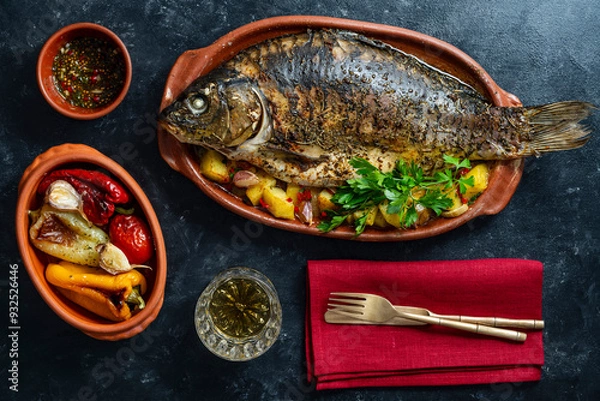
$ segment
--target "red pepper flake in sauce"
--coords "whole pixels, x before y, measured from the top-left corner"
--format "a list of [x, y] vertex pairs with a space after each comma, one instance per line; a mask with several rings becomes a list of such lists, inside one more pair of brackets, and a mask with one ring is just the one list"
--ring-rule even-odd
[[63, 46], [55, 58], [52, 67], [55, 85], [59, 93], [72, 105], [85, 108], [97, 108], [108, 104], [116, 98], [122, 89], [125, 79], [125, 65], [123, 56], [119, 49], [111, 43], [103, 39], [91, 37], [81, 37], [74, 39]]
[[269, 208], [269, 205], [261, 198], [260, 197], [259, 201], [260, 205], [264, 208], [267, 209]]

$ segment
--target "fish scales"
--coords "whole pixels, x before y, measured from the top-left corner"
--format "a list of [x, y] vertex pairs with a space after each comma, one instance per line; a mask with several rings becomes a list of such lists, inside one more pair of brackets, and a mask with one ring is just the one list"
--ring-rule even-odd
[[[348, 162], [352, 157], [363, 157], [384, 171], [393, 169], [398, 159], [419, 163], [427, 172], [442, 167], [444, 154], [462, 158], [489, 160], [514, 158], [543, 152], [580, 146], [587, 140], [587, 132], [578, 122], [587, 116], [592, 105], [581, 102], [568, 102], [535, 108], [514, 108], [494, 107], [477, 91], [462, 81], [388, 45], [352, 32], [329, 30], [308, 31], [303, 33], [270, 39], [241, 52], [218, 68], [194, 82], [160, 117], [161, 124], [181, 141], [212, 148], [235, 160], [244, 160], [263, 168], [279, 179], [304, 185], [336, 186], [356, 174]], [[560, 140], [550, 139], [559, 131], [563, 131]], [[193, 109], [196, 101], [206, 110]]]
[[[435, 136], [428, 141], [429, 127], [435, 123], [440, 127], [435, 131], [440, 133], [449, 119], [440, 119], [436, 116], [479, 112], [487, 107], [487, 102], [475, 91], [461, 82], [435, 70], [426, 71], [418, 60], [385, 46], [363, 39], [354, 34], [334, 35], [330, 32], [319, 31], [307, 34], [302, 46], [295, 46], [291, 51], [283, 52], [279, 44], [283, 39], [276, 39], [260, 45], [269, 51], [260, 51], [260, 57], [243, 54], [225, 66], [244, 73], [245, 57], [249, 57], [256, 65], [250, 78], [255, 79], [264, 93], [277, 92], [283, 96], [273, 96], [272, 100], [277, 118], [274, 128], [281, 136], [275, 138], [284, 146], [298, 142], [303, 144], [316, 142], [326, 150], [361, 145], [386, 147], [395, 150], [406, 148], [409, 142], [416, 144], [424, 142], [436, 146]], [[433, 121], [429, 121], [427, 110], [436, 110]], [[456, 95], [467, 99], [462, 102], [455, 102]], [[344, 132], [348, 135], [330, 135], [329, 132]], [[261, 75], [266, 73], [270, 79], [261, 79]], [[425, 72], [432, 74], [429, 79]]]

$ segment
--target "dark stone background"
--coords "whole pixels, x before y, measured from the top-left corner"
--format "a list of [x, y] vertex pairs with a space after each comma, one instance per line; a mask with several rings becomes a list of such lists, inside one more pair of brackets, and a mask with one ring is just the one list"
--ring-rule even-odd
[[[510, 204], [498, 216], [484, 217], [440, 237], [408, 243], [360, 243], [304, 236], [264, 227], [260, 235], [245, 242], [235, 238], [236, 230], [245, 231], [247, 221], [218, 206], [182, 176], [170, 169], [159, 155], [153, 125], [169, 68], [184, 50], [206, 46], [240, 25], [271, 16], [297, 14], [328, 15], [395, 25], [423, 32], [453, 44], [477, 60], [501, 86], [529, 105], [574, 98], [600, 104], [600, 11], [595, 0], [563, 1], [441, 1], [323, 0], [316, 4], [291, 0], [265, 1], [215, 1], [179, 2], [163, 0], [131, 2], [107, 0], [49, 1], [44, 2], [3, 0], [0, 4], [0, 202], [2, 212], [0, 294], [2, 321], [8, 323], [8, 265], [19, 264], [19, 394], [8, 391], [9, 344], [3, 335], [0, 398], [26, 400], [127, 399], [175, 400], [198, 399], [231, 400], [531, 400], [600, 399], [599, 368], [599, 248], [600, 220], [597, 208], [600, 172], [598, 134], [583, 149], [527, 160], [523, 178]], [[315, 392], [305, 381], [304, 335], [305, 269], [307, 259], [345, 258], [394, 260], [460, 259], [507, 257], [538, 259], [544, 263], [545, 364], [541, 382], [451, 387], [373, 389]], [[132, 342], [102, 342], [87, 337], [58, 318], [39, 297], [25, 272], [15, 243], [13, 223], [18, 181], [24, 169], [40, 152], [64, 142], [85, 143], [119, 159], [150, 196], [162, 224], [168, 249], [169, 268], [165, 304], [159, 316], [146, 332], [151, 345], [138, 349], [125, 365], [110, 366], [110, 361], [125, 357]], [[70, 120], [54, 112], [41, 97], [35, 81], [35, 60], [45, 40], [60, 27], [79, 21], [99, 22], [117, 33], [128, 47], [133, 61], [133, 82], [125, 102], [108, 117], [88, 122]], [[239, 365], [214, 358], [199, 342], [191, 319], [196, 299], [212, 277], [222, 269], [239, 263], [264, 271], [276, 285], [283, 304], [284, 324], [280, 339], [269, 352], [257, 360]], [[592, 130], [599, 131], [598, 113], [589, 120]], [[133, 154], [120, 153], [130, 145]]]

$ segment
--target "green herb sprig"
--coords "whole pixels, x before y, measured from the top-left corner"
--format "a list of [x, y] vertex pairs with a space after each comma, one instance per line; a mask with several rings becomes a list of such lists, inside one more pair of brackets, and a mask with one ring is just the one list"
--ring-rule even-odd
[[336, 210], [329, 210], [325, 212], [329, 220], [321, 221], [316, 228], [323, 232], [329, 232], [342, 224], [357, 211], [365, 212], [353, 221], [356, 235], [360, 235], [365, 229], [368, 216], [367, 210], [380, 204], [384, 201], [388, 201], [387, 213], [400, 215], [400, 227], [407, 228], [413, 226], [418, 220], [417, 204], [429, 209], [438, 215], [452, 206], [453, 202], [451, 198], [445, 194], [449, 189], [458, 186], [460, 193], [465, 194], [467, 186], [474, 186], [474, 177], [466, 178], [456, 173], [470, 168], [470, 162], [466, 159], [461, 161], [456, 158], [444, 155], [444, 160], [448, 167], [442, 171], [437, 172], [432, 176], [425, 176], [422, 168], [414, 163], [408, 164], [400, 159], [392, 171], [384, 173], [364, 159], [360, 158], [354, 158], [349, 161], [350, 165], [356, 169], [358, 177], [348, 181], [337, 189], [331, 200], [335, 204], [340, 208]]
[[[430, 184], [437, 185], [443, 185], [445, 189], [449, 189], [453, 187], [458, 186], [460, 193], [463, 194], [467, 191], [467, 186], [474, 186], [474, 177], [472, 176], [467, 178], [462, 175], [462, 171], [468, 171], [471, 167], [470, 161], [467, 159], [461, 160], [452, 156], [444, 155], [443, 158], [445, 163], [450, 166], [442, 171], [435, 172], [432, 183]], [[457, 172], [458, 174], [458, 178], [456, 178]]]

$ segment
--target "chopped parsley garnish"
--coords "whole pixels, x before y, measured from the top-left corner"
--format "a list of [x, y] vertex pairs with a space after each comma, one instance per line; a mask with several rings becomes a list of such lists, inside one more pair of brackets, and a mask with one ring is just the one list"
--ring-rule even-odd
[[360, 158], [354, 158], [349, 161], [350, 165], [356, 169], [358, 177], [348, 181], [337, 189], [331, 200], [335, 204], [340, 207], [336, 210], [327, 210], [326, 214], [329, 219], [321, 221], [317, 227], [321, 232], [329, 232], [342, 224], [357, 211], [365, 212], [353, 221], [356, 235], [360, 235], [365, 229], [368, 215], [367, 210], [387, 201], [387, 214], [398, 214], [400, 221], [400, 227], [405, 228], [414, 226], [419, 219], [418, 205], [431, 210], [438, 216], [453, 205], [452, 199], [446, 194], [458, 186], [461, 195], [466, 192], [466, 187], [474, 185], [474, 177], [465, 178], [461, 172], [470, 169], [470, 162], [466, 159], [461, 161], [456, 158], [444, 155], [444, 160], [448, 166], [444, 170], [436, 172], [433, 176], [425, 176], [422, 168], [414, 163], [408, 164], [400, 159], [392, 171], [384, 173], [364, 159]]

